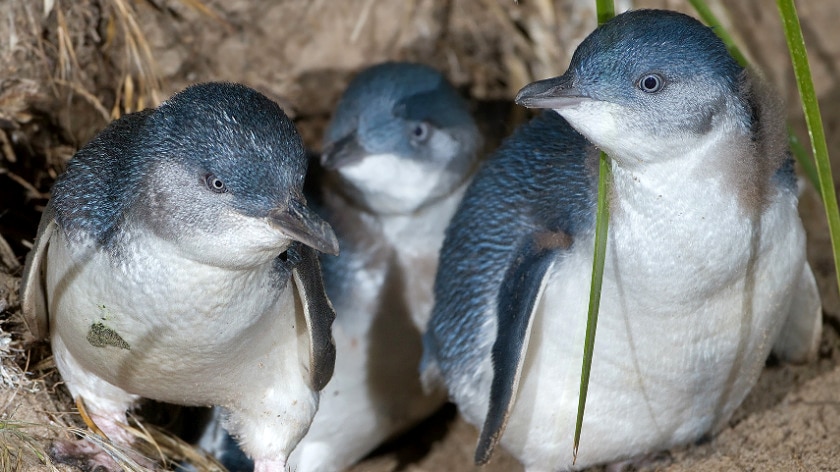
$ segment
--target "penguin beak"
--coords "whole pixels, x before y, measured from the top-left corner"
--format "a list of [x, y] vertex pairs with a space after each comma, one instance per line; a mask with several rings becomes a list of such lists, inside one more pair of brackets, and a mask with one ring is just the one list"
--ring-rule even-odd
[[321, 159], [321, 165], [326, 169], [331, 170], [335, 170], [345, 165], [360, 161], [367, 153], [365, 149], [359, 143], [355, 133], [352, 133], [334, 142], [327, 144], [322, 152]]
[[515, 101], [519, 105], [531, 108], [560, 109], [572, 107], [589, 100], [594, 99], [582, 90], [574, 85], [574, 74], [568, 72], [561, 76], [537, 81], [527, 85], [518, 92]]
[[286, 208], [278, 208], [270, 211], [268, 217], [270, 224], [291, 238], [324, 253], [338, 256], [339, 248], [337, 239], [333, 230], [330, 225], [311, 210], [302, 201], [292, 198]]

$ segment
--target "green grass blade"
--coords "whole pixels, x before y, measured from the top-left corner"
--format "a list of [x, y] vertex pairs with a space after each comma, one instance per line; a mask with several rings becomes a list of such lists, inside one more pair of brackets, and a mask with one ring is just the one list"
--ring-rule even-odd
[[838, 288], [840, 288], [840, 231], [840, 218], [828, 153], [824, 130], [813, 84], [804, 41], [795, 6], [793, 0], [777, 0], [777, 6], [781, 16], [795, 74], [815, 160], [822, 198], [827, 216], [837, 278]]
[[817, 169], [813, 159], [811, 159], [809, 153], [792, 129], [788, 127], [788, 140], [791, 151], [796, 157], [800, 167], [822, 198], [822, 192]]
[[[609, 161], [607, 155], [601, 151], [599, 162], [599, 178], [594, 255], [590, 295], [580, 382], [578, 407], [573, 446], [573, 461], [576, 460], [579, 446], [593, 355], [596, 329], [599, 310], [609, 219], [609, 211], [607, 198], [611, 176]], [[596, 8], [599, 26], [615, 16], [613, 0], [596, 0]]]
[[586, 328], [578, 407], [573, 449], [573, 463], [577, 456], [579, 446], [588, 387], [590, 377], [599, 308], [608, 232], [609, 216], [608, 198], [611, 175], [609, 160], [606, 154], [602, 152], [600, 156], [598, 195], [593, 268], [590, 292], [589, 309]]
[[[729, 52], [741, 66], [748, 66], [748, 61], [745, 56], [735, 44], [734, 40], [708, 6], [704, 0], [688, 0], [704, 23], [713, 27], [716, 34], [725, 44]], [[800, 143], [798, 138], [791, 128], [788, 128], [788, 135], [791, 151], [802, 169], [814, 188], [820, 191], [820, 185], [816, 169], [810, 154]]]
[[697, 12], [702, 21], [707, 25], [712, 26], [716, 34], [724, 43], [730, 53], [741, 66], [745, 66], [749, 63], [746, 58], [742, 53], [735, 43], [732, 37], [727, 30], [722, 27], [720, 22], [708, 6], [704, 0], [688, 0]]
[[615, 11], [614, 4], [613, 0], [596, 0], [596, 8], [598, 20], [598, 26], [608, 21], [615, 16]]

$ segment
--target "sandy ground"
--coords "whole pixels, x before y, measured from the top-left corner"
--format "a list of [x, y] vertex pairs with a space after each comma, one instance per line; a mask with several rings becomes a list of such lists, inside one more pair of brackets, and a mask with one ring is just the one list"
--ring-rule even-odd
[[[505, 0], [397, 1], [352, 0], [347, 2], [293, 1], [259, 4], [242, 0], [205, 2], [212, 14], [193, 9], [190, 2], [158, 0], [134, 3], [137, 22], [156, 62], [162, 98], [194, 81], [234, 80], [256, 87], [292, 110], [308, 144], [317, 149], [323, 122], [352, 73], [365, 65], [387, 59], [405, 59], [425, 62], [441, 68], [476, 104], [477, 117], [493, 135], [506, 134], [522, 113], [508, 104], [515, 91], [530, 80], [562, 73], [572, 50], [594, 25], [591, 1], [522, 2], [521, 7]], [[0, 355], [0, 421], [0, 459], [0, 470], [45, 470], [37, 455], [67, 426], [80, 423], [49, 357], [47, 344], [26, 344], [15, 294], [26, 242], [31, 240], [49, 186], [66, 159], [104, 125], [115, 104], [128, 105], [123, 52], [108, 39], [123, 26], [105, 20], [119, 0], [86, 1], [66, 7], [60, 19], [54, 10], [16, 8], [18, 2], [0, 3], [0, 17], [10, 19], [0, 25], [0, 145], [16, 151], [17, 161], [0, 152], [0, 233], [11, 248], [0, 247]], [[685, 471], [840, 471], [840, 304], [823, 209], [813, 189], [805, 188], [800, 210], [809, 235], [809, 257], [823, 295], [825, 328], [818, 361], [802, 366], [768, 364], [758, 383], [725, 430], [708, 442], [658, 454], [636, 467], [642, 470]], [[351, 470], [355, 472], [413, 471], [521, 471], [517, 462], [500, 449], [487, 467], [479, 468], [471, 464], [477, 433], [449, 406], [423, 424], [382, 448]], [[711, 2], [741, 43], [786, 99], [791, 123], [803, 139], [807, 136], [775, 7], [765, 0]], [[798, 4], [835, 167], [840, 170], [840, 89], [838, 85], [840, 4], [835, 0], [800, 0]], [[665, 7], [690, 11], [685, 1], [651, 0], [632, 2], [637, 6]], [[81, 83], [92, 97], [60, 85], [54, 94], [46, 77]], [[21, 45], [29, 24], [44, 41], [28, 49]], [[75, 56], [62, 55], [61, 38], [76, 45]], [[141, 100], [148, 81], [136, 80], [131, 88]], [[70, 35], [59, 34], [61, 21], [69, 25]], [[18, 377], [21, 367], [29, 372], [27, 382]], [[598, 439], [584, 437], [581, 447]], [[524, 38], [511, 24], [529, 33]], [[60, 464], [58, 470], [77, 470]], [[547, 17], [546, 4], [555, 8]], [[14, 181], [5, 169], [21, 178]], [[149, 91], [145, 104], [154, 100]]]

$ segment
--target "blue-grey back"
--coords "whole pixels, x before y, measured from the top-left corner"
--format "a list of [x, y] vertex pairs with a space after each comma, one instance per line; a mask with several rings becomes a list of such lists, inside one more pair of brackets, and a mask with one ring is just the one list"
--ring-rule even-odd
[[485, 163], [476, 175], [450, 225], [442, 248], [435, 286], [435, 307], [424, 341], [424, 369], [435, 359], [447, 378], [475, 371], [477, 366], [488, 354], [479, 347], [492, 345], [492, 339], [479, 338], [486, 324], [495, 322], [484, 315], [494, 312], [500, 286], [517, 248], [524, 239], [541, 232], [564, 232], [574, 240], [577, 235], [590, 232], [594, 224], [595, 200], [597, 184], [597, 151], [558, 114], [548, 110], [517, 129]]
[[112, 123], [85, 146], [68, 162], [66, 172], [60, 176], [54, 185], [52, 203], [56, 211], [56, 216], [59, 226], [71, 232], [80, 231], [94, 236], [97, 242], [104, 245], [110, 240], [125, 209], [137, 198], [139, 183], [144, 176], [139, 168], [136, 136], [143, 133], [153, 109], [127, 115]]

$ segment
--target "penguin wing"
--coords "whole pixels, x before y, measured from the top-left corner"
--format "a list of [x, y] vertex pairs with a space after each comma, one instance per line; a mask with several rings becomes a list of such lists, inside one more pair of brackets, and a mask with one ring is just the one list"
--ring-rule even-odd
[[535, 312], [545, 287], [549, 270], [559, 253], [571, 246], [572, 237], [562, 232], [542, 232], [524, 239], [517, 247], [500, 285], [497, 303], [497, 336], [492, 348], [493, 377], [491, 386], [488, 410], [475, 452], [475, 462], [482, 465], [488, 462], [495, 447], [502, 435], [514, 404], [527, 349]]
[[313, 249], [305, 245], [296, 243], [288, 250], [295, 252], [297, 262], [292, 269], [292, 277], [302, 306], [303, 318], [308, 342], [306, 352], [300, 357], [308, 362], [304, 367], [308, 374], [307, 382], [311, 388], [317, 391], [322, 390], [332, 377], [336, 354], [336, 349], [331, 329], [336, 316], [332, 304], [326, 295], [318, 253]]
[[50, 200], [42, 214], [33, 247], [27, 256], [22, 276], [20, 292], [22, 310], [25, 322], [30, 331], [36, 339], [45, 339], [49, 333], [49, 318], [47, 297], [45, 285], [45, 279], [47, 264], [47, 254], [50, 240], [57, 227], [54, 216], [54, 209]]

